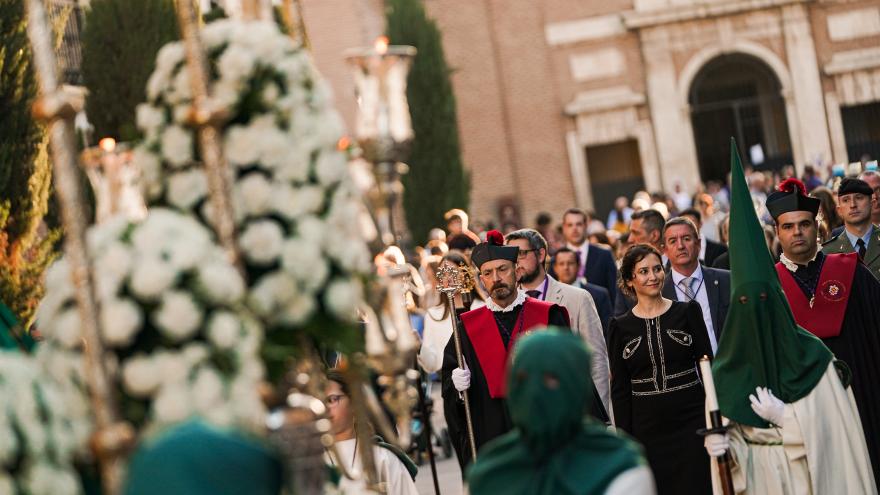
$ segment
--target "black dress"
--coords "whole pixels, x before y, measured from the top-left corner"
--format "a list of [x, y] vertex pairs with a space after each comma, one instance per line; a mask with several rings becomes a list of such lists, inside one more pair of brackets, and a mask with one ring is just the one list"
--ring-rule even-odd
[[654, 475], [659, 495], [694, 495], [711, 493], [710, 460], [696, 431], [705, 427], [704, 392], [698, 370], [698, 361], [703, 355], [712, 356], [710, 343], [700, 306], [696, 301], [685, 303], [676, 301], [663, 315], [652, 319], [639, 318], [630, 311], [612, 320], [609, 329], [608, 353], [611, 369], [612, 404], [617, 427], [630, 434], [645, 447], [646, 456]]

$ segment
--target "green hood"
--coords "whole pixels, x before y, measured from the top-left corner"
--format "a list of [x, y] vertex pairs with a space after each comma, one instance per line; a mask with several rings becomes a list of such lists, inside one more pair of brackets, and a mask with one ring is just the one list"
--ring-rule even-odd
[[16, 316], [8, 306], [0, 302], [0, 349], [10, 350], [15, 349], [30, 352], [35, 345], [35, 341], [27, 332], [23, 330]]
[[731, 275], [731, 303], [712, 368], [721, 412], [725, 416], [739, 423], [762, 428], [769, 427], [768, 423], [756, 415], [750, 406], [748, 396], [758, 386], [767, 387], [786, 404], [796, 401], [809, 394], [822, 377], [833, 356], [820, 340], [796, 324], [781, 286], [748, 190], [735, 142], [731, 139], [731, 202], [729, 247]]
[[608, 432], [605, 427], [585, 416], [594, 395], [590, 372], [590, 354], [581, 338], [568, 331], [550, 329], [533, 332], [519, 340], [515, 346], [508, 376], [508, 406], [515, 429], [485, 446], [467, 475], [471, 494], [519, 494], [542, 495], [574, 493], [581, 494], [604, 493], [606, 487], [617, 475], [644, 462], [637, 446], [631, 442]]

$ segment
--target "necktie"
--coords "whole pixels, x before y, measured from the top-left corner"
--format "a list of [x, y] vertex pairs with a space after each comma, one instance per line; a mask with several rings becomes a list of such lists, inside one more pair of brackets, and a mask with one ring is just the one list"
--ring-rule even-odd
[[534, 298], [538, 298], [540, 296], [541, 292], [538, 290], [527, 290], [526, 292], [527, 296]]
[[864, 260], [864, 259], [866, 252], [866, 246], [864, 240], [860, 238], [857, 242], [857, 250], [860, 260]]
[[688, 302], [694, 299], [695, 296], [692, 285], [695, 279], [694, 277], [686, 277], [679, 282], [679, 285], [686, 297]]

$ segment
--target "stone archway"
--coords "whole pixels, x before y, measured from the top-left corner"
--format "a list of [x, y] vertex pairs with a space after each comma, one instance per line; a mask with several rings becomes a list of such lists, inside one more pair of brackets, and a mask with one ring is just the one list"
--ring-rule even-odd
[[700, 173], [703, 180], [722, 180], [728, 175], [729, 137], [736, 137], [744, 162], [760, 170], [777, 170], [786, 165], [795, 163], [789, 128], [784, 82], [777, 76], [779, 71], [752, 54], [734, 52], [717, 55], [705, 62], [693, 74], [687, 86], [687, 98]]

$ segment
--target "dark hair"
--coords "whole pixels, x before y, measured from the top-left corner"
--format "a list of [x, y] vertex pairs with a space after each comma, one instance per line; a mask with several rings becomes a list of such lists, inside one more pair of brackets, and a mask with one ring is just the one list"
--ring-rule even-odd
[[552, 222], [552, 218], [549, 214], [545, 212], [542, 212], [537, 215], [536, 220], [536, 225], [540, 226], [544, 226], [548, 225]]
[[658, 211], [654, 209], [646, 209], [632, 214], [631, 220], [642, 220], [647, 232], [658, 231], [662, 232], [665, 224], [665, 220], [662, 214]]
[[577, 266], [580, 266], [580, 256], [577, 255], [577, 252], [567, 247], [563, 247], [559, 249], [555, 252], [554, 259], [554, 263], [560, 254], [566, 253], [570, 253], [575, 255], [575, 261]]
[[625, 283], [634, 279], [635, 265], [644, 259], [649, 255], [654, 254], [658, 259], [662, 261], [662, 255], [656, 248], [648, 244], [637, 244], [629, 247], [622, 259], [618, 279], [618, 286], [622, 293], [628, 297], [635, 298], [635, 291]]
[[339, 370], [334, 368], [330, 369], [326, 372], [326, 377], [328, 381], [334, 382], [338, 384], [343, 394], [349, 396], [349, 387], [342, 374]]
[[692, 216], [698, 220], [700, 222], [702, 222], [702, 215], [697, 209], [693, 208], [689, 208], [679, 212], [679, 217], [684, 216]]
[[450, 250], [467, 251], [473, 249], [477, 245], [475, 241], [466, 234], [457, 234], [452, 236], [447, 239], [447, 244]]
[[591, 234], [590, 233], [589, 237], [594, 237], [597, 243], [603, 244], [610, 245], [610, 240], [605, 232], [595, 232]]
[[587, 213], [583, 210], [578, 208], [569, 208], [563, 213], [562, 217], [563, 221], [566, 216], [570, 214], [582, 215], [585, 224], [589, 222], [589, 217]]
[[698, 238], [700, 238], [700, 233], [696, 226], [690, 219], [683, 216], [679, 216], [669, 220], [670, 221], [666, 222], [662, 233], [662, 237], [661, 241], [665, 241], [665, 234], [668, 229], [673, 226], [678, 225], [686, 225], [691, 228], [694, 234]]

